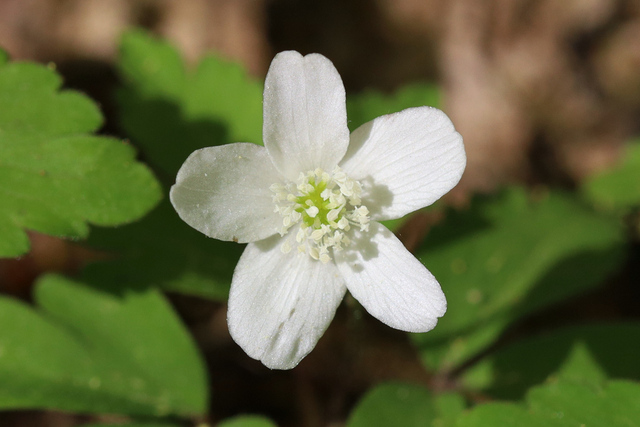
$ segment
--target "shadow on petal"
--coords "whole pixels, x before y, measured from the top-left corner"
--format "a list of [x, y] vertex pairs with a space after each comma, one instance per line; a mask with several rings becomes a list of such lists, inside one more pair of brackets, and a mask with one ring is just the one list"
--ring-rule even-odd
[[283, 242], [283, 238], [280, 234], [276, 233], [276, 234], [269, 237], [260, 241], [254, 242], [255, 247], [262, 252], [268, 252], [274, 248], [278, 244]]
[[363, 188], [361, 197], [363, 205], [367, 207], [371, 216], [375, 217], [381, 214], [384, 210], [392, 205], [394, 196], [387, 185], [377, 184], [370, 175], [359, 181], [362, 185]]
[[[369, 231], [361, 231], [356, 228], [350, 236], [352, 241], [350, 246], [341, 250], [341, 262], [345, 263], [355, 272], [362, 272], [364, 269], [364, 262], [372, 260], [380, 255], [377, 242], [375, 242], [373, 238], [375, 234], [374, 229], [377, 227], [370, 227]], [[384, 233], [392, 233], [384, 227], [380, 226]]]

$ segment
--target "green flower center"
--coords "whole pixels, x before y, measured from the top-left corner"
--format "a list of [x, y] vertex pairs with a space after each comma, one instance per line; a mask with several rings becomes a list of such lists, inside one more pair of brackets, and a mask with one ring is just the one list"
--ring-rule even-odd
[[[337, 252], [350, 244], [350, 239], [344, 234], [350, 230], [352, 225], [357, 225], [363, 231], [368, 229], [369, 219], [369, 210], [361, 204], [360, 196], [362, 191], [360, 183], [349, 177], [337, 166], [330, 174], [319, 168], [300, 175], [296, 183], [290, 182], [284, 185], [277, 183], [270, 186], [276, 211], [283, 217], [283, 227], [279, 231], [282, 236], [286, 235], [292, 226], [301, 224], [295, 238], [299, 251], [307, 253], [313, 258], [325, 262], [330, 261], [329, 248]], [[291, 250], [291, 241], [287, 238], [281, 249], [286, 253]]]

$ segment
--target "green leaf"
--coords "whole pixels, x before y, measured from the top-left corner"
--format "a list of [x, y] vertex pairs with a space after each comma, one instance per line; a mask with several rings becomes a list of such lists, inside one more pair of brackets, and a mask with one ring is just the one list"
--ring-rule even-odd
[[453, 426], [453, 421], [465, 408], [465, 400], [457, 394], [446, 394], [438, 396], [433, 396], [428, 389], [418, 385], [395, 383], [390, 383], [378, 386], [365, 395], [351, 414], [347, 423], [347, 427], [374, 427], [401, 426], [406, 427], [432, 425], [438, 427], [444, 427]]
[[628, 145], [622, 159], [621, 164], [617, 167], [594, 176], [585, 182], [583, 190], [587, 197], [596, 204], [608, 209], [626, 209], [640, 206], [640, 139]]
[[[247, 77], [240, 67], [213, 57], [206, 57], [195, 70], [187, 70], [177, 50], [166, 42], [160, 41], [141, 31], [130, 31], [122, 37], [119, 66], [125, 85], [118, 94], [122, 125], [134, 142], [141, 145], [146, 155], [163, 174], [166, 186], [172, 185], [179, 168], [191, 152], [202, 147], [221, 144], [235, 140], [261, 142], [262, 98], [262, 86]], [[91, 264], [85, 271], [85, 279], [90, 282], [105, 285], [113, 281], [128, 286], [160, 287], [166, 290], [196, 295], [219, 301], [226, 301], [233, 271], [243, 249], [241, 245], [207, 238], [181, 221], [169, 202], [165, 201], [143, 221], [115, 230], [98, 230], [91, 236], [89, 244], [95, 248], [116, 253], [116, 259]]]
[[500, 398], [510, 398], [522, 396], [529, 387], [541, 383], [551, 377], [580, 382], [600, 383], [604, 378], [622, 378], [640, 380], [640, 347], [629, 344], [640, 342], [640, 323], [617, 323], [615, 324], [598, 324], [569, 327], [549, 333], [519, 341], [484, 358], [464, 373], [463, 381], [466, 386], [475, 389], [482, 389], [493, 396]]
[[352, 427], [368, 427], [398, 425], [409, 427], [426, 425], [428, 420], [433, 420], [436, 416], [436, 411], [431, 399], [431, 395], [427, 389], [421, 386], [404, 384], [386, 384], [375, 388], [366, 395], [351, 414], [347, 426]]
[[97, 262], [88, 266], [84, 272], [84, 279], [91, 283], [106, 286], [110, 283], [117, 283], [122, 286], [135, 287], [159, 287], [166, 290], [195, 295], [219, 301], [226, 301], [234, 269], [245, 245], [211, 239], [190, 227], [180, 219], [168, 200], [164, 200], [159, 207], [150, 213], [143, 221], [113, 230], [95, 230], [88, 241], [91, 246], [98, 249], [115, 253], [115, 259]]
[[272, 421], [265, 417], [259, 416], [246, 415], [242, 415], [224, 420], [217, 425], [219, 427], [278, 427]]
[[380, 116], [397, 112], [411, 107], [430, 106], [440, 108], [440, 100], [441, 94], [438, 86], [422, 83], [403, 86], [395, 93], [391, 95], [387, 95], [374, 91], [368, 91], [347, 97], [347, 115], [350, 129], [354, 130], [361, 125]]
[[148, 416], [162, 416], [173, 414], [187, 416], [202, 414], [206, 410], [207, 384], [203, 363], [189, 335], [161, 294], [152, 290], [121, 290], [119, 295], [94, 289], [58, 276], [47, 276], [39, 281], [35, 290], [36, 310], [10, 298], [0, 298], [0, 409], [46, 408], [65, 411], [99, 413], [117, 413]]
[[434, 403], [438, 415], [432, 422], [432, 427], [451, 427], [455, 426], [456, 421], [459, 415], [465, 411], [467, 406], [466, 401], [462, 396], [456, 393], [451, 392], [435, 395], [434, 398]]
[[241, 66], [213, 56], [205, 57], [195, 70], [187, 70], [177, 50], [165, 42], [156, 40], [143, 31], [130, 31], [123, 36], [120, 51], [119, 69], [125, 84], [118, 94], [117, 98], [121, 113], [120, 117], [123, 128], [135, 143], [141, 147], [153, 165], [165, 173], [165, 179], [169, 185], [174, 182], [177, 171], [189, 154], [197, 149], [232, 142], [245, 142], [262, 143], [262, 84], [248, 77]]
[[0, 66], [2, 66], [3, 65], [9, 61], [9, 57], [8, 53], [4, 50], [0, 48]]
[[557, 418], [561, 419], [563, 424], [569, 426], [589, 425], [600, 426], [640, 426], [640, 384], [624, 381], [611, 381], [602, 388], [594, 388], [579, 384], [560, 382], [543, 387], [533, 389], [529, 394], [527, 399], [530, 410], [540, 418], [545, 420]]
[[456, 427], [534, 427], [540, 427], [544, 425], [546, 427], [558, 427], [563, 426], [556, 420], [546, 420], [550, 423], [541, 425], [539, 419], [526, 411], [522, 406], [516, 404], [504, 403], [489, 403], [476, 406], [457, 421]]
[[461, 416], [458, 420], [457, 427], [532, 427], [537, 426], [564, 427], [590, 426], [625, 427], [640, 427], [640, 384], [623, 381], [611, 381], [601, 387], [595, 387], [567, 382], [558, 382], [533, 389], [527, 396], [527, 405], [500, 403], [492, 403], [479, 405]]
[[54, 71], [39, 65], [27, 63], [0, 63], [0, 197], [3, 201], [0, 205], [0, 257], [19, 256], [28, 250], [28, 241], [23, 228], [63, 237], [87, 237], [89, 224], [112, 226], [133, 221], [141, 217], [157, 203], [161, 196], [160, 187], [151, 173], [145, 166], [135, 161], [136, 150], [116, 139], [89, 135], [101, 126], [102, 116], [94, 103], [79, 93], [71, 91], [59, 91], [61, 79]]
[[433, 331], [425, 334], [414, 334], [413, 338], [418, 345], [424, 362], [431, 369], [450, 370], [490, 345], [511, 322], [536, 310], [596, 286], [622, 263], [624, 251], [623, 228], [616, 219], [598, 214], [566, 194], [552, 192], [539, 201], [531, 201], [524, 191], [513, 188], [496, 197], [476, 199], [469, 210], [450, 214], [442, 225], [434, 228], [416, 254], [440, 282], [448, 301], [448, 311]]

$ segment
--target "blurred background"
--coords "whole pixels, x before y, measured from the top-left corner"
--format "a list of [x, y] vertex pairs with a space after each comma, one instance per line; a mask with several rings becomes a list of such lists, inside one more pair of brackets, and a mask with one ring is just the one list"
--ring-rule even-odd
[[[118, 83], [115, 64], [120, 36], [125, 29], [143, 27], [177, 45], [188, 62], [194, 65], [205, 52], [212, 51], [243, 64], [257, 80], [262, 80], [274, 54], [285, 49], [321, 53], [331, 59], [341, 74], [349, 96], [370, 88], [390, 93], [408, 82], [435, 82], [442, 88], [442, 106], [464, 138], [469, 163], [461, 184], [448, 197], [448, 203], [463, 207], [472, 193], [490, 192], [507, 184], [520, 183], [535, 189], [550, 187], [572, 190], [587, 177], [616, 163], [625, 144], [640, 132], [640, 0], [328, 0], [317, 2], [298, 0], [0, 0], [0, 45], [13, 59], [52, 63], [64, 77], [66, 86], [84, 91], [100, 104], [107, 119], [103, 132], [121, 136], [114, 110], [113, 92]], [[340, 326], [332, 327], [317, 349], [295, 372], [271, 373], [251, 364], [244, 374], [226, 374], [227, 365], [208, 362], [216, 370], [214, 392], [218, 414], [232, 414], [240, 410], [264, 410], [277, 419], [322, 426], [326, 419], [340, 419], [367, 385], [385, 378], [421, 378], [426, 375], [412, 352], [406, 338], [374, 323], [364, 331], [362, 341], [372, 349], [353, 372], [325, 372], [324, 366], [334, 366], [340, 355], [330, 353], [331, 339], [340, 340]], [[96, 256], [77, 245], [32, 233], [32, 253], [19, 260], [0, 260], [1, 291], [28, 299], [33, 279], [43, 271], [74, 272], [87, 257]], [[218, 305], [193, 298], [173, 296], [172, 300], [204, 349], [223, 343], [236, 352], [226, 331], [225, 311]], [[27, 411], [0, 414], [0, 425], [71, 427], [88, 418], [52, 412]], [[595, 309], [617, 314], [630, 308], [612, 301]], [[267, 401], [250, 398], [261, 390], [280, 390]], [[420, 236], [431, 218], [421, 217], [411, 224]], [[247, 408], [234, 407], [235, 397], [246, 394]], [[405, 229], [407, 246], [419, 239]], [[336, 392], [331, 381], [350, 382]]]
[[330, 58], [339, 70], [350, 94], [369, 87], [389, 91], [412, 81], [438, 81], [444, 89], [444, 107], [464, 137], [470, 161], [463, 186], [486, 191], [511, 180], [569, 186], [589, 174], [615, 162], [621, 143], [640, 128], [640, 2], [636, 0], [329, 0], [318, 2], [287, 0], [1, 0], [0, 5], [0, 43], [14, 59], [55, 62], [70, 86], [80, 86], [108, 106], [107, 88], [115, 77], [112, 68], [121, 32], [130, 27], [145, 27], [175, 43], [190, 62], [195, 63], [204, 52], [213, 51], [244, 64], [254, 76], [262, 80], [273, 54], [291, 48], [305, 53], [318, 52]]

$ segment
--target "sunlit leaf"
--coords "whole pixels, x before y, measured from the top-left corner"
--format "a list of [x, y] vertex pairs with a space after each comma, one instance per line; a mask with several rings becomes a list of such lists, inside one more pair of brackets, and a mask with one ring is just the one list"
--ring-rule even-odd
[[498, 196], [476, 200], [468, 211], [450, 213], [444, 224], [435, 228], [427, 237], [423, 246], [417, 251], [417, 255], [439, 280], [448, 299], [448, 311], [432, 332], [412, 335], [420, 349], [424, 363], [432, 369], [449, 370], [490, 345], [511, 322], [537, 309], [562, 300], [597, 285], [623, 262], [624, 247], [623, 230], [617, 219], [597, 214], [570, 196], [560, 193], [549, 193], [537, 201], [530, 200], [523, 190], [511, 189]]
[[622, 209], [640, 206], [640, 140], [638, 140], [627, 146], [619, 165], [610, 170], [598, 174], [589, 179], [584, 185], [583, 189], [588, 198], [598, 205], [610, 209]]
[[36, 310], [11, 298], [0, 298], [0, 409], [42, 408], [80, 412], [103, 413], [107, 412], [151, 416], [202, 414], [206, 410], [207, 384], [203, 363], [190, 337], [162, 295], [152, 290], [121, 290], [117, 293], [102, 291], [56, 276], [45, 276], [35, 288]]
[[185, 66], [177, 50], [166, 42], [157, 40], [142, 31], [132, 31], [124, 34], [120, 48], [120, 58], [118, 66], [124, 81], [124, 86], [118, 93], [121, 123], [126, 133], [134, 143], [142, 148], [152, 164], [164, 172], [168, 184], [172, 184], [178, 169], [191, 152], [200, 148], [231, 142], [250, 142], [262, 144], [262, 84], [248, 77], [241, 66], [213, 56], [205, 57], [195, 69]]
[[89, 231], [88, 224], [110, 226], [130, 222], [141, 217], [157, 203], [161, 196], [159, 185], [149, 170], [135, 160], [136, 153], [132, 147], [116, 139], [90, 135], [101, 126], [102, 117], [96, 105], [83, 95], [72, 91], [60, 91], [61, 79], [54, 71], [43, 66], [29, 63], [3, 63], [0, 59], [0, 200], [0, 257], [18, 256], [29, 250], [24, 228], [62, 237], [85, 238]]
[[454, 419], [465, 409], [465, 400], [457, 394], [446, 394], [435, 396], [424, 387], [417, 385], [394, 383], [390, 383], [378, 386], [367, 393], [352, 412], [347, 423], [347, 427], [374, 427], [401, 426], [406, 427], [431, 425], [441, 427], [453, 426]]

